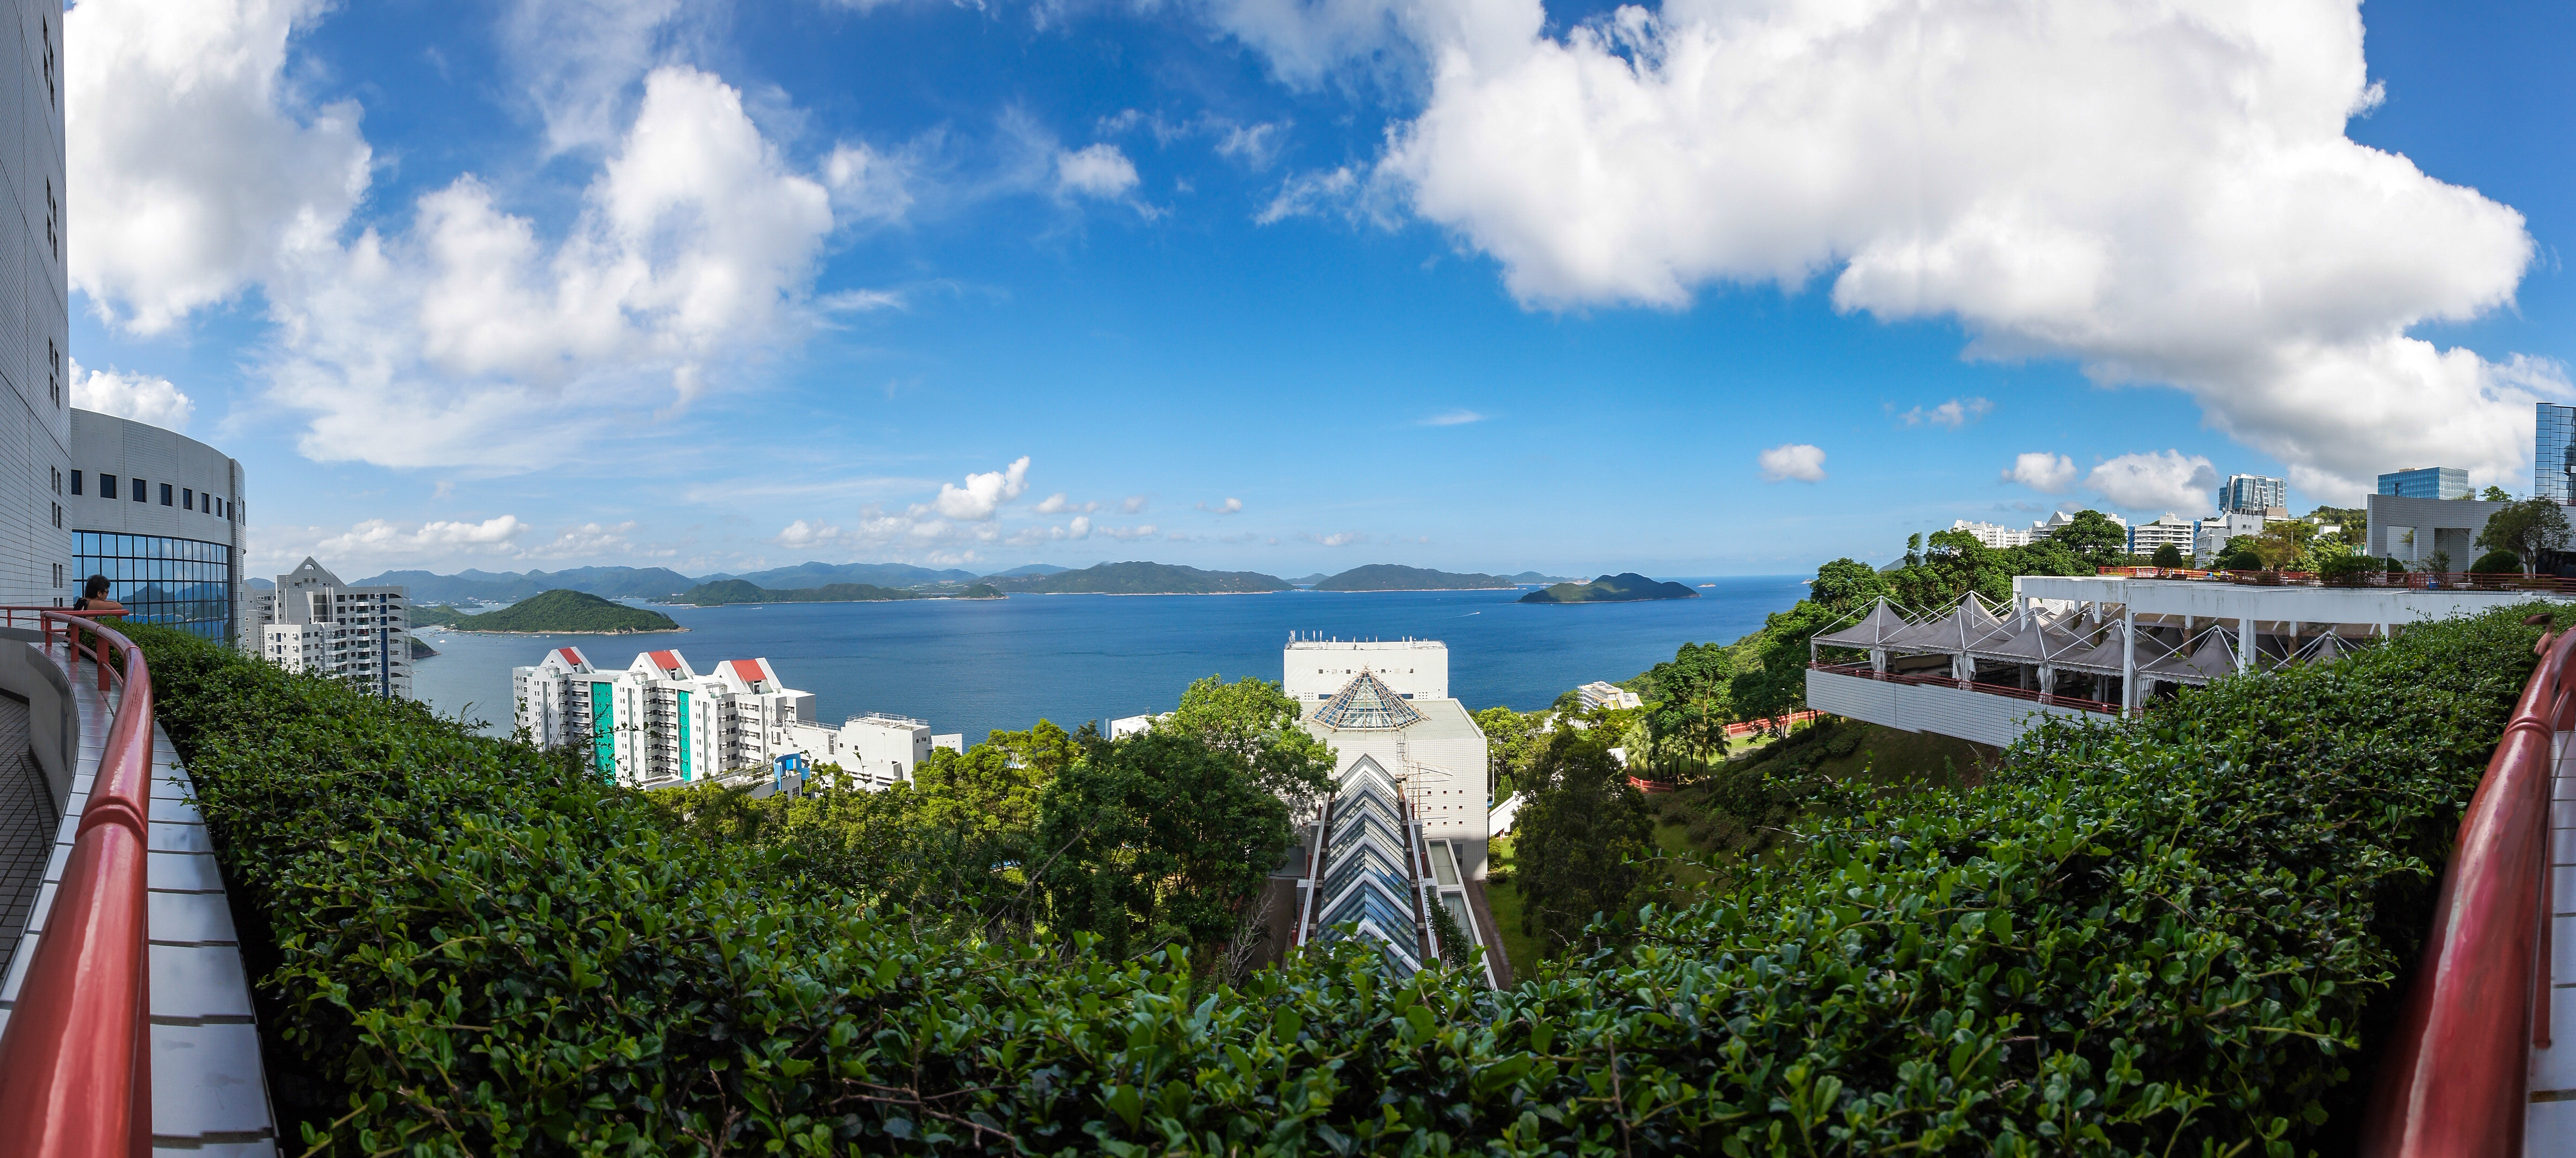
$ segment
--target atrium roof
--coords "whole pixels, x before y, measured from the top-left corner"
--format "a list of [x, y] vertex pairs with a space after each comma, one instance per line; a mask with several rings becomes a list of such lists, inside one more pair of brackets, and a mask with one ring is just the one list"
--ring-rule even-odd
[[1313, 714], [1314, 721], [1335, 729], [1387, 730], [1404, 728], [1422, 719], [1420, 712], [1365, 668]]

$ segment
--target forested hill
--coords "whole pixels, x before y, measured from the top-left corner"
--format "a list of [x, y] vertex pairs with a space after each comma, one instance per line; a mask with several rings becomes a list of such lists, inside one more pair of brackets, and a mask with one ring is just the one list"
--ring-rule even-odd
[[551, 573], [535, 570], [521, 573], [469, 570], [450, 576], [419, 570], [391, 571], [356, 581], [357, 586], [404, 585], [414, 604], [524, 600], [549, 590], [564, 589], [610, 598], [664, 598], [686, 589], [696, 581], [662, 567], [599, 566], [568, 569]]
[[1518, 601], [1526, 603], [1578, 603], [1698, 598], [1698, 593], [1686, 585], [1673, 582], [1659, 582], [1635, 573], [1622, 573], [1615, 576], [1605, 574], [1586, 584], [1562, 583], [1525, 595]]
[[415, 626], [435, 626], [460, 631], [532, 633], [591, 633], [608, 634], [686, 630], [669, 617], [654, 611], [626, 606], [597, 596], [564, 588], [537, 594], [498, 611], [477, 615], [462, 615], [447, 607], [415, 606], [411, 619]]
[[1004, 593], [1191, 594], [1259, 593], [1292, 590], [1291, 585], [1274, 576], [1249, 572], [1207, 571], [1185, 566], [1135, 561], [1101, 564], [1090, 568], [1047, 575], [993, 576], [986, 581]]
[[918, 592], [857, 583], [837, 583], [781, 590], [766, 589], [742, 579], [728, 579], [699, 585], [682, 594], [677, 601], [700, 606], [804, 602], [871, 602], [946, 597], [969, 598], [997, 598], [1002, 593], [980, 582], [952, 596], [935, 596]]
[[1316, 581], [1313, 589], [1321, 591], [1384, 591], [1493, 589], [1519, 586], [1515, 578], [1481, 573], [1457, 573], [1389, 564], [1372, 564], [1351, 569]]

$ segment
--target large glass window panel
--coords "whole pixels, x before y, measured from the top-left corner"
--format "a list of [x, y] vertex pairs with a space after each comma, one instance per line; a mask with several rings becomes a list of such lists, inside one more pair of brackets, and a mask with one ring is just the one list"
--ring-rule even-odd
[[226, 544], [167, 537], [81, 532], [75, 535], [76, 565], [83, 575], [100, 574], [111, 579], [110, 595], [128, 608], [129, 619], [174, 626], [211, 639], [227, 641], [233, 637], [230, 547]]

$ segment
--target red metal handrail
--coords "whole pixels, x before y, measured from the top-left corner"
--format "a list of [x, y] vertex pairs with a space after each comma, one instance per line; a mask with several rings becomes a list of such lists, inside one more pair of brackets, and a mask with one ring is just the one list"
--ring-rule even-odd
[[2553, 733], [2569, 726], [2576, 702], [2568, 685], [2576, 631], [2539, 641], [2543, 660], [2531, 675], [2461, 823], [2457, 846], [2444, 877], [2431, 931], [2397, 1031], [2381, 1059], [2376, 1095], [2367, 1110], [2361, 1153], [2372, 1158], [2521, 1154], [2530, 1046], [2548, 1043], [2547, 854]]
[[152, 685], [142, 654], [123, 636], [87, 613], [9, 607], [0, 622], [15, 626], [26, 615], [44, 623], [48, 649], [59, 627], [76, 667], [84, 634], [95, 638], [103, 688], [111, 645], [123, 652], [123, 688], [59, 887], [0, 1044], [0, 1154], [29, 1158], [140, 1158], [151, 1152], [147, 858], [152, 741]]

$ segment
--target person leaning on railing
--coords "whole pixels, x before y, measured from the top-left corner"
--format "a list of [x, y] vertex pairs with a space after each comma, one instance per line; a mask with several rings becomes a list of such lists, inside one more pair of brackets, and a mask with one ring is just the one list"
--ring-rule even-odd
[[[109, 597], [110, 581], [102, 575], [94, 574], [84, 582], [82, 596], [74, 602], [72, 610], [91, 613], [92, 621], [107, 620], [121, 621], [127, 610], [121, 603]], [[79, 637], [84, 636], [94, 637], [94, 633], [81, 632], [74, 638], [74, 655], [78, 654], [84, 641]]]

